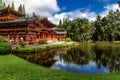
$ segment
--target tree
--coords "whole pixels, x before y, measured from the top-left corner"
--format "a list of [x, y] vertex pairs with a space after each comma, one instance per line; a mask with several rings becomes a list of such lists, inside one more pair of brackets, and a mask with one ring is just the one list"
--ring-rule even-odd
[[88, 19], [85, 19], [77, 18], [72, 21], [68, 18], [70, 17], [67, 17], [63, 19], [63, 23], [62, 24], [61, 19], [59, 23], [59, 28], [62, 30], [66, 30], [67, 32], [67, 37], [69, 37], [74, 41], [87, 41], [91, 40], [95, 29], [92, 25], [91, 21], [90, 23]]
[[5, 2], [4, 3], [4, 5], [2, 1], [3, 0], [0, 0], [0, 10], [6, 7], [5, 4], [4, 6]]
[[78, 41], [87, 41], [91, 40], [94, 30], [94, 28], [91, 23], [91, 22], [88, 21], [88, 19], [84, 19], [78, 18], [73, 20], [71, 26], [72, 24], [72, 26], [71, 30], [73, 37], [74, 35], [73, 40]]
[[2, 0], [0, 0], [0, 5], [2, 5]]
[[8, 7], [10, 7], [10, 4], [8, 4]]
[[6, 42], [8, 41], [4, 40], [6, 39], [0, 36], [0, 55], [10, 54], [12, 50], [12, 46], [9, 44]]
[[11, 8], [14, 10], [15, 10], [15, 6], [13, 1], [12, 4]]
[[96, 29], [96, 30], [93, 37], [94, 37], [95, 42], [96, 40], [99, 41], [101, 40], [101, 32], [102, 34], [101, 28], [102, 24], [101, 23], [101, 16], [98, 15], [95, 22], [94, 21], [94, 25]]
[[19, 7], [18, 6], [18, 11], [21, 13], [23, 13], [23, 9], [21, 3]]
[[6, 3], [4, 1], [3, 7], [6, 8]]
[[60, 19], [59, 23], [58, 28], [62, 28], [62, 20]]
[[23, 9], [22, 13], [26, 14], [25, 7], [23, 4]]
[[116, 20], [115, 15], [117, 15], [116, 12], [115, 13], [112, 9], [110, 12], [109, 10], [109, 13], [107, 17], [108, 19], [108, 25], [107, 23], [109, 34], [108, 32], [109, 36], [109, 39], [112, 41], [114, 41], [116, 37], [117, 28], [116, 24]]
[[120, 0], [118, 0], [118, 4], [120, 8]]

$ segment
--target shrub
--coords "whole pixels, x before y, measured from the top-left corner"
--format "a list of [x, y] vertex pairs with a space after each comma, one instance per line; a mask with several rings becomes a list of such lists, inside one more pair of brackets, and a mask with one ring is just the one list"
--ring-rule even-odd
[[0, 55], [3, 55], [11, 53], [12, 49], [12, 46], [9, 44], [7, 42], [3, 37], [0, 37]]
[[25, 41], [20, 41], [20, 45], [19, 43], [20, 47], [25, 47], [26, 43]]
[[41, 40], [39, 40], [38, 43], [41, 44], [47, 44], [47, 40], [43, 39]]
[[66, 42], [71, 42], [72, 41], [71, 38], [66, 38]]
[[1, 35], [0, 38], [0, 44], [2, 42], [6, 43], [7, 41], [5, 39], [5, 37], [4, 39]]

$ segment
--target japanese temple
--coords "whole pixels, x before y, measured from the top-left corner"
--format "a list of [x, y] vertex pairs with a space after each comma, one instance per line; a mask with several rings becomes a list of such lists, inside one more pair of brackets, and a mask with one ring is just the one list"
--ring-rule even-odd
[[37, 43], [40, 40], [45, 39], [49, 42], [53, 42], [58, 41], [62, 39], [65, 39], [66, 37], [66, 32], [62, 32], [57, 30], [57, 26], [51, 22], [45, 17], [44, 18], [40, 18], [34, 15], [30, 18], [25, 18], [25, 15], [21, 13], [11, 9], [12, 8], [8, 7], [6, 8], [1, 10], [0, 19], [0, 36], [6, 37], [6, 38], [8, 42], [8, 43], [15, 44], [19, 44], [21, 40], [24, 40], [28, 46], [29, 44], [33, 44]]

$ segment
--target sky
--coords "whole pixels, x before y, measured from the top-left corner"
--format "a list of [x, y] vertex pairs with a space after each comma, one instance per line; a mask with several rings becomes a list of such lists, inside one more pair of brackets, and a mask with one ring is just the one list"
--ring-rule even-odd
[[119, 9], [117, 2], [117, 0], [8, 0], [4, 0], [2, 1], [8, 3], [6, 4], [11, 4], [12, 2], [13, 1], [15, 2], [15, 7], [17, 11], [19, 5], [22, 4], [24, 4], [26, 9], [26, 11], [28, 14], [32, 14], [34, 12], [39, 15], [43, 16], [48, 17], [49, 20], [55, 24], [59, 24], [59, 20], [65, 18], [63, 17], [70, 16], [68, 17], [72, 20], [76, 18], [86, 18], [90, 20], [90, 21], [94, 21], [95, 20], [97, 15], [101, 15], [103, 17], [107, 15], [110, 10], [114, 10]]

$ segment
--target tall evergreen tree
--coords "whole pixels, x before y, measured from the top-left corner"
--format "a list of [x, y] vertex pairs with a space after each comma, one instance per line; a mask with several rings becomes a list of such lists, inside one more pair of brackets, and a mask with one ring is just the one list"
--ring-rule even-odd
[[18, 11], [22, 13], [23, 13], [23, 9], [21, 3], [19, 7], [18, 6]]
[[6, 7], [6, 3], [4, 1], [3, 6], [5, 9]]
[[63, 27], [62, 26], [62, 20], [60, 19], [58, 27], [59, 28]]
[[2, 0], [0, 0], [0, 5], [2, 5]]
[[10, 7], [10, 4], [8, 4], [8, 7]]
[[0, 0], [0, 11], [3, 7], [2, 0]]
[[15, 10], [15, 6], [13, 1], [12, 4], [11, 8], [14, 10]]
[[23, 4], [23, 9], [22, 13], [26, 14], [25, 7]]

